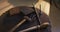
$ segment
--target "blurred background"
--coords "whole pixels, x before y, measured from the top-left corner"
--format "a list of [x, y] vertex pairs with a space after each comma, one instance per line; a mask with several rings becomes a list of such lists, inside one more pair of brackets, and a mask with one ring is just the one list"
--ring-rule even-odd
[[[19, 6], [23, 6], [21, 5], [28, 6], [32, 6], [32, 2], [33, 3], [37, 4], [37, 5], [38, 7], [41, 3], [41, 10], [46, 13], [49, 17], [51, 21], [52, 28], [52, 32], [60, 32], [60, 10], [59, 12], [60, 9], [57, 8], [53, 2], [52, 3], [50, 6], [50, 1], [53, 1], [51, 0], [37, 0], [39, 1], [35, 0], [0, 0], [0, 16], [5, 12], [14, 7]], [[3, 30], [3, 24], [2, 26], [3, 21], [2, 23], [3, 20], [2, 20], [4, 16], [2, 17], [0, 17], [0, 31]], [[53, 0], [55, 1], [57, 0]], [[40, 3], [38, 4], [36, 3]], [[57, 3], [57, 5], [58, 5], [58, 4]]]

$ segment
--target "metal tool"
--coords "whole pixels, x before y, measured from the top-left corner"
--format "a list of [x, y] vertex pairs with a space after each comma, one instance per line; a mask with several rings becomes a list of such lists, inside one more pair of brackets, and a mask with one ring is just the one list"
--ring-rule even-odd
[[[27, 32], [27, 31], [31, 31], [31, 30], [37, 29], [38, 26], [39, 29], [42, 28], [42, 29], [45, 28], [49, 26], [49, 23], [45, 23], [40, 25], [38, 25], [25, 29], [18, 32]], [[37, 26], [37, 27], [36, 26]]]
[[9, 31], [7, 32], [14, 32], [14, 30], [15, 30], [25, 22], [26, 22], [27, 18], [30, 22], [31, 19], [27, 16], [24, 16], [24, 19], [21, 21]]

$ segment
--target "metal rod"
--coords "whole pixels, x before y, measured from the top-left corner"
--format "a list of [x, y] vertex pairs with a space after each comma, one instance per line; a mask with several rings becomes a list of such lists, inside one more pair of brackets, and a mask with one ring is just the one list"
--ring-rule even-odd
[[9, 31], [7, 32], [14, 32], [14, 30], [15, 30], [25, 22], [26, 22], [26, 20], [32, 21], [30, 20], [32, 19], [27, 16], [24, 16], [24, 19], [21, 21]]
[[36, 29], [38, 28], [36, 27], [40, 28], [40, 25], [37, 25], [37, 27], [35, 26], [25, 29], [21, 31], [17, 31], [20, 32], [25, 32]]
[[26, 21], [26, 19], [24, 19], [21, 21], [9, 31], [7, 32], [12, 32], [16, 29]]
[[49, 25], [49, 23], [44, 23], [40, 25], [37, 25], [37, 26], [38, 27], [35, 26], [22, 30], [17, 32], [25, 32], [30, 31], [36, 29], [37, 29], [37, 27], [39, 28], [41, 29], [42, 27], [42, 29], [48, 27]]
[[[41, 24], [40, 16], [39, 15], [39, 10], [38, 12], [37, 7], [36, 9], [33, 2], [33, 8], [36, 14], [39, 24]], [[41, 4], [40, 7], [41, 9]], [[41, 11], [40, 12], [41, 14]]]

